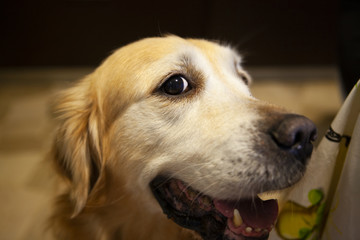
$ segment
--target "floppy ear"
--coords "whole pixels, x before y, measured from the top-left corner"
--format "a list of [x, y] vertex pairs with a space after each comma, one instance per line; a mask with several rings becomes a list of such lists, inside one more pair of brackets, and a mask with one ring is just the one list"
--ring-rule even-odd
[[98, 179], [101, 166], [101, 147], [99, 125], [97, 117], [96, 95], [91, 90], [90, 76], [73, 87], [65, 91], [59, 96], [55, 111], [60, 122], [60, 124], [54, 144], [54, 161], [61, 175], [62, 175], [70, 181], [70, 196], [73, 201], [74, 205], [73, 217], [80, 213], [87, 201], [90, 191]]

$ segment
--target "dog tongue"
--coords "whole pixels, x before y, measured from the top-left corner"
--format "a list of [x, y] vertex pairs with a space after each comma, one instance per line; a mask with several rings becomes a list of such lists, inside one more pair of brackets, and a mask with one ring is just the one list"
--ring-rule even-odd
[[245, 200], [233, 201], [215, 200], [214, 203], [216, 209], [223, 215], [232, 220], [234, 215], [234, 209], [237, 208], [245, 224], [254, 228], [270, 228], [270, 226], [274, 224], [278, 214], [278, 207], [277, 200], [269, 200], [263, 201], [259, 198], [255, 198], [253, 199], [247, 199]]

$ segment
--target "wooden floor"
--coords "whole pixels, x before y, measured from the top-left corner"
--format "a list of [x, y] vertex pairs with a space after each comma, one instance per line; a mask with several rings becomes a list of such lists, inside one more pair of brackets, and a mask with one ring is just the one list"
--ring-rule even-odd
[[[51, 142], [54, 126], [49, 108], [49, 103], [57, 91], [67, 86], [71, 82], [89, 73], [91, 69], [12, 69], [8, 70], [0, 70], [0, 240], [12, 240], [21, 237], [30, 223], [35, 219], [34, 214], [41, 212], [45, 213], [49, 211], [46, 204], [48, 196], [47, 181], [51, 176], [46, 161]], [[339, 108], [342, 100], [336, 69], [332, 68], [297, 68], [287, 69], [265, 68], [255, 68], [249, 70], [254, 78], [252, 89], [253, 95], [257, 98], [283, 106], [290, 110], [307, 116], [318, 125], [320, 136], [322, 136]], [[27, 239], [32, 239], [29, 235]]]

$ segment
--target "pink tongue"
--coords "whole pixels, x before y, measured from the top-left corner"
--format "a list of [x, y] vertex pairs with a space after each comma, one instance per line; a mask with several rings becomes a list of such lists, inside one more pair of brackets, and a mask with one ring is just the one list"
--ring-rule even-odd
[[241, 216], [246, 225], [250, 226], [254, 228], [264, 228], [262, 229], [268, 228], [274, 223], [277, 217], [278, 213], [278, 205], [276, 200], [271, 200], [263, 201], [258, 198], [253, 199], [234, 201], [230, 201], [216, 200], [214, 201], [215, 207], [220, 213], [227, 217], [231, 219], [233, 218], [233, 213], [235, 208], [239, 210]]

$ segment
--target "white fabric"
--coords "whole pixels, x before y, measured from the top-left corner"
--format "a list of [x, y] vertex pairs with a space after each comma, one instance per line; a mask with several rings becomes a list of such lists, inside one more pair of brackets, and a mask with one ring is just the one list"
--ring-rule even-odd
[[[270, 240], [291, 239], [353, 240], [359, 239], [360, 233], [360, 161], [360, 79], [343, 104], [332, 123], [328, 131], [313, 154], [309, 164], [308, 170], [302, 181], [290, 194], [288, 200], [279, 216], [276, 228], [270, 235]], [[323, 199], [314, 205], [309, 199], [309, 194], [314, 197], [323, 194]]]

